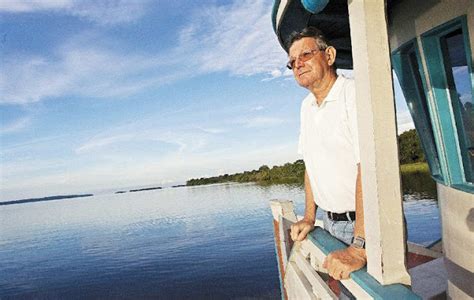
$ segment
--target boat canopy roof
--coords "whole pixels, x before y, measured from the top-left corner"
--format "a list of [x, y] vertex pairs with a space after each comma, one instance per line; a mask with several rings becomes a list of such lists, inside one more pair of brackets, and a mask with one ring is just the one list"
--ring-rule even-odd
[[291, 33], [300, 31], [306, 27], [313, 26], [323, 30], [330, 42], [337, 50], [336, 66], [339, 68], [348, 69], [352, 69], [351, 42], [350, 35], [347, 0], [275, 0], [273, 8], [272, 19], [273, 27], [281, 45], [286, 52], [288, 52], [287, 44]]
[[[274, 0], [272, 18], [273, 28], [283, 49], [288, 52], [287, 44], [290, 36], [294, 31], [298, 32], [306, 27], [311, 26], [317, 27], [323, 31], [330, 42], [337, 50], [336, 67], [344, 69], [352, 69], [351, 39], [350, 32], [347, 0]], [[396, 1], [390, 0], [386, 0], [386, 5], [390, 8]]]

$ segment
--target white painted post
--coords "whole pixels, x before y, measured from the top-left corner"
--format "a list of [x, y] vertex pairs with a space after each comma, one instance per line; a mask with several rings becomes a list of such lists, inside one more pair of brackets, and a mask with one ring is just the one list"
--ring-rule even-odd
[[280, 276], [280, 281], [282, 296], [283, 299], [288, 299], [288, 294], [284, 283], [286, 275], [288, 263], [288, 258], [290, 254], [290, 244], [292, 244], [286, 231], [288, 230], [288, 220], [295, 223], [297, 220], [294, 210], [294, 206], [292, 201], [284, 200], [271, 200], [270, 204], [272, 212], [275, 238], [275, 243]]
[[368, 272], [382, 284], [402, 283], [410, 285], [410, 278], [405, 266], [405, 237], [403, 219], [402, 201], [398, 155], [391, 65], [386, 23], [385, 0], [349, 0], [348, 5], [357, 102], [357, 111], [364, 205], [366, 244], [368, 260]]

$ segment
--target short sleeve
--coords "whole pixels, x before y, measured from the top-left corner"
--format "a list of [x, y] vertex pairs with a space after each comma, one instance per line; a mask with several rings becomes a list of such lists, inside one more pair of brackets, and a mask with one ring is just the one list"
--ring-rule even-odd
[[356, 102], [355, 83], [352, 79], [347, 83], [346, 92], [346, 105], [349, 127], [349, 129], [351, 134], [352, 140], [355, 159], [357, 163], [360, 163], [360, 158], [359, 139], [358, 132], [357, 115]]

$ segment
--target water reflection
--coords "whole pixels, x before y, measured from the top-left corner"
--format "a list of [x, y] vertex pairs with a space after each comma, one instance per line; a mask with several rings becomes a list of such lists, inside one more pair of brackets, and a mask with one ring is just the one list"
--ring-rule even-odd
[[405, 194], [405, 198], [428, 199], [437, 199], [436, 183], [431, 177], [429, 173], [421, 172], [407, 172], [404, 174], [402, 173], [401, 179], [402, 183], [403, 193]]

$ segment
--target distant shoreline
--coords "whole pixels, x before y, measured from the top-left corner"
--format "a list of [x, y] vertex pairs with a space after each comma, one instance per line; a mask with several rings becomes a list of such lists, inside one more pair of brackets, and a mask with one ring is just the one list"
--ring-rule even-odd
[[2, 202], [0, 202], [0, 206], [5, 205], [21, 204], [25, 203], [40, 202], [50, 201], [66, 199], [89, 197], [93, 196], [93, 194], [79, 194], [77, 195], [62, 195], [50, 196], [38, 198], [31, 198], [18, 200], [14, 200]]
[[[129, 193], [140, 192], [144, 191], [159, 190], [164, 188], [160, 186], [156, 187], [150, 187], [146, 188], [132, 189], [128, 190]], [[120, 190], [118, 191], [117, 191], [113, 194], [122, 194], [127, 193], [127, 190]]]
[[[234, 182], [239, 183], [251, 182], [262, 185], [281, 184], [295, 184], [304, 185], [304, 172], [305, 168], [303, 160], [299, 160], [293, 163], [287, 163], [282, 166], [274, 166], [271, 168], [265, 165], [261, 166], [258, 170], [246, 171], [242, 173], [228, 174], [213, 177], [194, 179], [187, 180], [187, 186], [193, 186]], [[401, 180], [404, 194], [409, 194], [418, 193], [437, 200], [436, 184], [432, 178], [427, 162], [414, 162], [416, 163], [401, 164], [400, 167]]]
[[[45, 196], [47, 197], [29, 198], [25, 199], [11, 200], [0, 202], [0, 206], [19, 204], [50, 201], [69, 199], [90, 197], [95, 195], [91, 193], [86, 194], [81, 194], [63, 195]], [[160, 185], [155, 187], [141, 188], [136, 189], [124, 190], [119, 190], [113, 193], [115, 194], [132, 193], [138, 192], [164, 189]], [[185, 186], [186, 185], [174, 185], [173, 188]]]
[[133, 189], [132, 189], [128, 191], [132, 193], [135, 192], [148, 191], [153, 190], [162, 189], [162, 187], [151, 187], [147, 188]]

